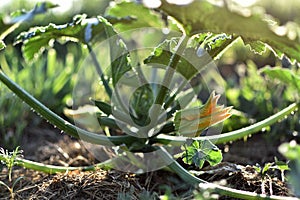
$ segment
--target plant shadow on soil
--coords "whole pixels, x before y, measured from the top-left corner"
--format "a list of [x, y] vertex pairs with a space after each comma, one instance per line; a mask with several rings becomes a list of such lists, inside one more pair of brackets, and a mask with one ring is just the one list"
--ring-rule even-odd
[[[14, 186], [15, 199], [127, 199], [159, 199], [159, 196], [171, 191], [173, 196], [186, 199], [193, 199], [194, 188], [186, 184], [175, 174], [165, 170], [161, 170], [140, 175], [131, 174], [114, 170], [80, 171], [76, 171], [53, 175], [43, 173], [25, 169], [16, 166], [13, 172], [13, 180], [21, 176], [25, 177]], [[224, 183], [225, 179], [226, 186], [242, 190], [268, 194], [278, 195], [291, 196], [286, 183], [281, 181], [280, 173], [268, 174], [267, 179], [263, 179], [261, 175], [251, 166], [257, 163], [262, 164], [268, 162], [274, 162], [274, 157], [282, 159], [281, 155], [277, 151], [278, 145], [269, 143], [263, 136], [263, 134], [257, 134], [248, 139], [246, 143], [242, 140], [226, 145], [219, 146], [223, 151], [223, 162], [215, 167], [206, 166], [199, 177], [210, 182]], [[29, 127], [25, 129], [25, 133], [23, 137], [21, 147], [24, 151], [24, 158], [48, 164], [64, 166], [85, 166], [93, 164], [97, 162], [91, 153], [82, 146], [79, 141], [61, 133], [56, 129], [47, 124], [40, 127]], [[10, 193], [4, 186], [0, 186], [0, 199], [10, 199]], [[6, 168], [0, 174], [0, 180], [11, 186], [13, 183], [9, 183]], [[223, 196], [218, 199], [231, 199], [233, 198]]]

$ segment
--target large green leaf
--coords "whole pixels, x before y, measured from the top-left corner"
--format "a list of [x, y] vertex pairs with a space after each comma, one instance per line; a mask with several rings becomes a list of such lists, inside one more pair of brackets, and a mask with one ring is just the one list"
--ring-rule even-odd
[[[177, 42], [178, 42], [178, 38], [170, 40], [166, 40], [161, 44], [157, 47], [155, 49], [153, 53], [148, 58], [144, 60], [144, 63], [147, 64], [156, 66], [161, 67], [167, 67], [173, 54], [174, 54], [174, 47]], [[187, 58], [186, 57], [182, 57], [181, 56], [180, 61], [177, 65], [176, 70], [187, 79], [191, 79], [190, 78], [197, 73], [197, 70], [193, 64], [189, 62]], [[184, 51], [188, 52], [189, 51], [191, 53], [187, 55], [189, 56], [196, 56], [196, 51], [192, 52], [194, 51], [191, 49], [187, 49]], [[190, 60], [194, 60], [196, 59], [192, 59]]]
[[[4, 15], [3, 17], [0, 13], [0, 40], [2, 40], [9, 34], [19, 27], [19, 25], [23, 22], [32, 20], [36, 15], [46, 13], [49, 9], [57, 7], [57, 5], [50, 2], [38, 2], [33, 9], [27, 12], [20, 10], [13, 13], [12, 13], [10, 19], [8, 16], [4, 21]], [[1, 50], [1, 45], [0, 48]]]
[[294, 72], [289, 69], [286, 69], [278, 67], [270, 68], [271, 67], [266, 67], [262, 69], [261, 68], [261, 72], [265, 73], [266, 74], [270, 77], [274, 79], [278, 79], [284, 83], [290, 86], [291, 86], [295, 87], [298, 91], [299, 94], [300, 92], [300, 76], [295, 74]]
[[208, 140], [198, 141], [192, 140], [190, 140], [186, 142], [191, 144], [186, 144], [182, 146], [183, 154], [182, 156], [184, 163], [191, 165], [193, 164], [197, 167], [202, 168], [206, 160], [209, 164], [213, 166], [216, 165], [222, 161], [222, 155], [221, 150], [219, 150], [217, 146], [216, 146]]
[[[202, 34], [198, 34], [189, 40], [188, 46], [185, 50], [183, 55], [181, 55], [180, 61], [175, 69], [188, 80], [197, 74], [206, 66], [213, 61], [213, 58], [218, 59], [227, 47], [231, 45], [236, 38], [229, 36], [225, 34], [220, 34], [204, 33]], [[161, 67], [167, 67], [174, 51], [174, 47], [178, 41], [178, 37], [170, 40], [166, 40], [157, 47], [155, 49], [153, 53], [146, 59], [144, 61], [145, 64], [150, 64]]]
[[49, 46], [50, 41], [57, 39], [64, 40], [69, 40], [78, 41], [84, 43], [89, 43], [96, 36], [98, 36], [106, 38], [105, 27], [111, 27], [111, 25], [106, 19], [102, 17], [94, 18], [89, 18], [85, 15], [78, 15], [74, 17], [73, 22], [61, 25], [49, 24], [48, 26], [31, 28], [28, 32], [24, 32], [19, 35], [17, 39], [17, 43], [23, 41], [24, 45], [22, 47], [23, 52], [26, 59], [30, 60], [34, 58], [34, 56], [41, 52], [43, 48]]
[[110, 51], [111, 72], [112, 80], [114, 86], [115, 86], [125, 73], [131, 69], [130, 60], [130, 55], [125, 43], [120, 38], [117, 34], [117, 33], [113, 28], [112, 26], [104, 26], [104, 30], [107, 38], [109, 38], [108, 40]]
[[[205, 51], [207, 51], [210, 56], [215, 59], [219, 59], [220, 57], [226, 50], [228, 48], [236, 41], [237, 37], [235, 37], [222, 33], [223, 34], [218, 34], [207, 33], [203, 34], [198, 34], [196, 38], [193, 40], [196, 40], [198, 44], [202, 44], [201, 45]], [[205, 36], [202, 40], [203, 35]]]
[[38, 2], [33, 9], [27, 12], [22, 11], [22, 10], [12, 13], [12, 17], [9, 23], [11, 24], [16, 23], [18, 23], [31, 20], [33, 19], [35, 15], [46, 13], [48, 10], [49, 9], [54, 8], [58, 6], [57, 4], [54, 4], [50, 2]]
[[159, 9], [163, 10], [164, 12], [178, 20], [182, 24], [189, 35], [205, 32], [223, 33], [236, 35], [241, 37], [247, 45], [248, 44], [253, 45], [254, 50], [257, 49], [261, 52], [263, 46], [252, 42], [260, 41], [266, 44], [280, 57], [282, 57], [284, 53], [292, 60], [300, 61], [300, 46], [299, 42], [292, 41], [285, 36], [280, 36], [274, 33], [270, 28], [270, 26], [267, 21], [258, 16], [254, 16], [246, 17], [236, 13], [230, 12], [227, 8], [215, 6], [204, 0], [196, 0], [192, 3], [184, 6], [179, 6], [169, 3], [165, 0], [162, 0], [162, 4]]
[[138, 28], [147, 27], [156, 27], [161, 28], [163, 27], [163, 23], [159, 15], [155, 13], [147, 8], [143, 7], [143, 5], [132, 2], [126, 2], [124, 1], [120, 3], [115, 3], [108, 7], [105, 14], [108, 16], [111, 16], [119, 18], [130, 17], [134, 20], [129, 23], [119, 23], [114, 26], [120, 31], [124, 31]]

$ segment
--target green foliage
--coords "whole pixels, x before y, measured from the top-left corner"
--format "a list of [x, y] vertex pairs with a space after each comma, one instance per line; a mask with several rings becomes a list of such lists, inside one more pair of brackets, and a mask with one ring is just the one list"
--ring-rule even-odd
[[[167, 67], [169, 62], [171, 58], [174, 53], [174, 49], [176, 45], [178, 42], [179, 38], [174, 39], [165, 41], [156, 48], [155, 49], [152, 55], [145, 60], [144, 63], [153, 66], [163, 67], [163, 68]], [[191, 79], [197, 72], [197, 70], [193, 64], [194, 63], [190, 63], [186, 57], [181, 57], [180, 61], [176, 68], [177, 71], [187, 79]], [[189, 60], [195, 60], [196, 56], [196, 50], [188, 49], [185, 51], [190, 51], [190, 55], [186, 53], [186, 56], [190, 56], [194, 57]], [[200, 61], [201, 65], [199, 66], [202, 67], [208, 62], [202, 64]]]
[[290, 169], [287, 163], [282, 161], [277, 160], [276, 156], [275, 158], [275, 163], [273, 167], [271, 168], [276, 169], [277, 169], [283, 172], [289, 170], [290, 170]]
[[300, 174], [300, 145], [297, 144], [296, 141], [291, 141], [290, 143], [286, 143], [282, 144], [279, 148], [280, 153], [282, 153], [286, 158], [290, 160], [289, 162], [289, 166], [291, 170], [289, 176], [288, 175], [288, 180], [292, 187], [296, 196], [299, 197], [300, 197], [300, 184], [299, 180]]
[[270, 28], [270, 26], [265, 20], [258, 16], [254, 15], [248, 17], [232, 12], [226, 8], [215, 6], [205, 1], [195, 1], [185, 6], [179, 6], [166, 2], [168, 1], [163, 0], [160, 9], [176, 19], [182, 24], [189, 35], [205, 32], [222, 33], [241, 36], [245, 43], [250, 45], [254, 50], [261, 53], [266, 44], [268, 48], [271, 48], [281, 59], [283, 54], [287, 55], [292, 60], [300, 61], [299, 51], [300, 47], [299, 43], [292, 41], [286, 37], [275, 34]]
[[151, 10], [144, 7], [143, 5], [132, 2], [129, 2], [123, 1], [119, 3], [114, 3], [109, 7], [107, 8], [105, 14], [107, 18], [111, 17], [122, 18], [129, 17], [133, 20], [129, 23], [117, 23], [115, 24], [115, 28], [120, 32], [127, 31], [133, 29], [145, 27], [147, 28], [150, 27], [154, 27], [161, 28], [163, 27], [163, 23], [160, 16], [156, 13], [155, 13]]
[[3, 148], [0, 148], [0, 157], [2, 158], [1, 161], [3, 163], [7, 166], [8, 170], [8, 173], [9, 181], [12, 181], [12, 172], [13, 168], [17, 163], [16, 158], [22, 156], [23, 151], [21, 150], [19, 150], [19, 145], [16, 149], [11, 152], [8, 152], [8, 150], [4, 150]]
[[96, 106], [105, 114], [108, 116], [112, 114], [112, 110], [111, 105], [103, 101], [99, 100], [91, 100], [95, 105]]
[[[62, 114], [63, 109], [70, 100], [71, 98], [71, 93], [74, 83], [74, 73], [78, 67], [74, 63], [74, 59], [73, 54], [67, 54], [63, 61], [59, 59], [57, 53], [54, 49], [49, 49], [45, 55], [35, 62], [30, 64], [23, 61], [21, 58], [17, 59], [13, 56], [17, 52], [9, 45], [0, 56], [0, 62], [3, 71], [9, 75], [10, 77], [43, 102], [52, 110], [60, 114]], [[18, 99], [7, 89], [3, 87], [0, 87], [0, 92], [1, 96], [0, 101], [0, 111], [5, 114], [0, 116], [0, 132], [1, 144], [6, 148], [12, 149], [20, 144], [24, 129], [28, 123], [34, 125], [40, 122], [40, 119], [35, 117], [31, 112], [28, 106]]]
[[256, 6], [260, 6], [265, 9], [268, 13], [269, 14], [276, 17], [280, 24], [283, 24], [291, 22], [291, 21], [298, 22], [300, 18], [298, 10], [300, 9], [300, 5], [298, 0], [289, 0], [289, 2], [288, 3], [280, 0], [260, 0], [255, 3]]
[[149, 111], [154, 102], [154, 95], [150, 85], [148, 84], [146, 84], [136, 89], [131, 97], [129, 102], [130, 106], [129, 108], [131, 112], [130, 114], [131, 116], [135, 121], [135, 123], [141, 126], [149, 123], [150, 122], [150, 118], [148, 116], [148, 112], [146, 111]]
[[18, 23], [26, 21], [29, 21], [33, 19], [33, 17], [39, 14], [42, 14], [47, 12], [49, 8], [50, 9], [59, 6], [50, 2], [38, 2], [33, 9], [27, 12], [23, 11], [24, 10], [15, 11], [15, 12], [11, 14], [12, 19], [9, 22], [9, 24]]
[[[276, 82], [272, 80], [266, 80], [259, 72], [258, 66], [252, 60], [246, 59], [244, 64], [238, 64], [232, 72], [239, 75], [236, 79], [233, 75], [227, 79], [226, 86], [226, 92], [227, 104], [234, 106], [235, 110], [232, 112], [233, 116], [224, 122], [224, 130], [230, 131], [241, 127], [262, 119], [272, 114], [278, 108], [285, 106], [290, 102], [295, 101], [295, 91], [292, 87], [284, 88]], [[286, 128], [282, 127], [290, 127], [290, 131], [296, 128], [296, 120], [292, 119], [281, 123], [287, 124], [284, 126], [278, 123], [272, 126], [272, 133], [282, 132], [286, 132]], [[241, 50], [237, 49], [235, 50], [239, 51]]]
[[111, 73], [113, 86], [116, 86], [117, 83], [123, 75], [127, 72], [131, 70], [130, 60], [130, 56], [125, 43], [118, 37], [112, 26], [108, 25], [103, 25], [106, 35], [106, 37], [109, 38], [110, 53]]
[[1, 40], [0, 41], [0, 50], [4, 49], [6, 47], [4, 42]]
[[[212, 58], [219, 58], [224, 50], [231, 45], [236, 38], [229, 36], [225, 34], [216, 34], [204, 33], [195, 35], [189, 42], [188, 47], [181, 56], [180, 61], [176, 68], [177, 71], [188, 80], [192, 78], [197, 74], [210, 63], [212, 62]], [[166, 40], [157, 47], [155, 49], [153, 53], [146, 59], [144, 61], [145, 64], [148, 64], [153, 66], [164, 67], [168, 66], [168, 63], [171, 57], [174, 52], [174, 48], [178, 42], [179, 38], [174, 38], [170, 40]]]
[[[276, 89], [266, 82], [264, 78], [257, 73], [257, 68], [256, 64], [249, 60], [245, 66], [239, 66], [240, 71], [245, 70], [244, 74], [240, 74], [239, 82], [233, 86], [228, 86], [230, 87], [227, 94], [228, 101], [237, 109], [242, 109], [240, 110], [249, 115], [248, 118], [253, 117], [254, 119], [259, 111], [260, 114], [260, 120], [269, 114], [267, 113], [271, 113], [273, 109], [270, 100], [269, 102], [265, 101], [271, 99], [269, 98], [276, 97], [271, 95], [271, 91]], [[237, 94], [232, 94], [235, 93]]]
[[283, 162], [284, 161], [279, 161], [276, 159], [275, 158], [275, 162], [269, 162], [264, 164], [263, 167], [257, 164], [256, 166], [253, 166], [257, 172], [261, 174], [263, 177], [267, 175], [267, 173], [271, 171], [272, 170], [280, 170], [282, 175], [283, 175], [282, 179], [284, 182], [284, 172], [290, 169], [287, 163]]
[[50, 2], [38, 2], [32, 10], [27, 12], [23, 10], [19, 10], [12, 13], [10, 19], [4, 21], [4, 17], [0, 14], [0, 50], [6, 46], [2, 40], [8, 35], [14, 31], [19, 27], [21, 23], [25, 22], [30, 21], [37, 15], [46, 13], [49, 9], [57, 7], [58, 6]]
[[238, 37], [230, 35], [223, 33], [219, 34], [209, 33], [211, 32], [207, 32], [205, 33], [200, 33], [193, 36], [194, 39], [195, 37], [196, 44], [199, 43], [200, 45], [197, 51], [198, 57], [200, 53], [200, 55], [203, 56], [203, 52], [199, 51], [201, 50], [205, 50], [213, 59], [217, 59], [220, 58], [225, 51], [234, 44], [237, 38]]
[[[11, 56], [17, 52], [14, 49], [10, 48], [0, 57], [0, 62], [2, 63], [2, 67], [3, 71], [9, 75], [18, 83], [23, 85], [24, 88], [43, 101], [49, 108], [53, 109], [58, 112], [61, 113], [68, 99], [70, 99], [70, 93], [73, 88], [74, 80], [73, 73], [77, 70], [77, 66], [74, 62], [74, 55], [68, 53], [62, 60], [58, 57], [56, 49], [49, 49], [40, 59], [33, 63], [27, 63], [21, 60], [23, 59], [18, 60]], [[38, 85], [44, 87], [35, 87]], [[28, 79], [29, 75], [32, 78]]]
[[222, 161], [222, 155], [221, 150], [219, 150], [217, 146], [215, 146], [212, 142], [208, 140], [198, 141], [191, 140], [186, 142], [188, 143], [181, 148], [183, 151], [182, 156], [183, 162], [190, 165], [194, 165], [197, 167], [201, 169], [206, 161], [212, 166], [216, 165]]
[[264, 67], [261, 71], [263, 73], [267, 75], [271, 78], [274, 79], [278, 79], [289, 86], [294, 87], [298, 92], [299, 95], [300, 93], [300, 75], [299, 75], [295, 73], [290, 69], [285, 69], [278, 67], [272, 68], [268, 67]]
[[31, 61], [37, 53], [41, 53], [42, 47], [48, 47], [50, 41], [55, 40], [68, 41], [72, 41], [81, 42], [85, 44], [89, 43], [96, 35], [106, 36], [104, 26], [111, 26], [107, 20], [102, 17], [96, 18], [87, 18], [87, 15], [83, 14], [84, 15], [76, 15], [71, 23], [60, 25], [50, 24], [44, 27], [36, 27], [31, 29], [27, 32], [21, 33], [17, 39], [17, 42], [23, 42], [22, 50], [25, 58]]
[[[61, 102], [66, 101], [66, 92], [70, 92], [70, 75], [75, 68], [71, 69], [67, 67], [61, 67], [61, 69], [67, 69], [58, 75], [54, 68], [57, 64], [56, 56], [56, 52], [52, 49], [48, 55], [46, 62], [41, 61], [30, 66], [22, 61], [23, 58], [14, 56], [17, 52], [10, 45], [2, 53], [1, 51], [0, 60], [1, 68], [17, 82], [22, 85], [27, 89], [31, 91], [34, 95], [39, 97], [42, 101], [47, 102], [49, 108], [54, 109], [61, 113], [63, 105], [61, 105]], [[15, 147], [20, 144], [23, 130], [27, 124], [27, 120], [31, 120], [31, 123], [35, 124], [34, 120], [29, 118], [29, 108], [13, 96], [11, 92], [1, 87], [0, 90], [1, 97], [0, 102], [0, 109], [3, 114], [0, 118], [0, 138], [3, 146], [10, 149]], [[20, 26], [22, 22], [26, 22], [31, 21], [36, 15], [45, 13], [50, 9], [57, 6], [49, 2], [40, 2], [31, 10], [27, 12], [23, 10], [12, 13], [10, 18], [4, 20], [4, 16], [0, 15], [0, 49], [5, 47], [3, 40]], [[35, 68], [37, 65], [41, 65], [46, 67]], [[45, 88], [36, 87], [36, 85], [43, 85]]]

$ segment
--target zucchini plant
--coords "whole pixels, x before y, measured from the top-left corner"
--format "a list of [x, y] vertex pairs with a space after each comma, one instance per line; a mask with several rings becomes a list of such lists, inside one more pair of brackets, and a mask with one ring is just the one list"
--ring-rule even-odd
[[[138, 173], [168, 167], [179, 175], [188, 183], [206, 185], [219, 193], [238, 198], [251, 199], [281, 199], [276, 196], [267, 196], [249, 192], [236, 190], [211, 184], [191, 174], [174, 159], [174, 155], [180, 155], [186, 164], [194, 164], [200, 169], [206, 161], [213, 166], [222, 161], [222, 154], [216, 145], [241, 139], [277, 122], [298, 108], [298, 102], [293, 103], [284, 109], [261, 121], [241, 129], [221, 134], [220, 124], [231, 116], [231, 108], [218, 105], [219, 96], [213, 91], [203, 104], [198, 98], [199, 92], [203, 86], [199, 80], [205, 80], [205, 71], [214, 67], [214, 60], [218, 59], [236, 40], [240, 38], [256, 52], [261, 54], [268, 47], [281, 59], [284, 54], [293, 62], [299, 62], [300, 44], [284, 36], [279, 36], [272, 31], [269, 24], [259, 16], [247, 17], [230, 11], [225, 7], [218, 7], [206, 1], [195, 1], [187, 5], [178, 5], [162, 0], [155, 9], [145, 7], [143, 4], [129, 1], [118, 1], [108, 7], [105, 15], [89, 18], [84, 14], [75, 16], [72, 22], [61, 25], [51, 24], [41, 27], [34, 27], [18, 36], [15, 43], [22, 43], [22, 49], [25, 59], [32, 61], [45, 49], [55, 41], [63, 42], [70, 41], [78, 43], [88, 50], [87, 61], [79, 75], [78, 86], [73, 92], [76, 111], [66, 111], [67, 115], [75, 119], [75, 125], [67, 121], [52, 111], [10, 79], [1, 69], [0, 80], [4, 84], [42, 117], [65, 133], [88, 143], [110, 147], [115, 151], [114, 157], [94, 166], [75, 168], [45, 165], [20, 158], [15, 158], [15, 164], [49, 173], [54, 173], [77, 169], [84, 170], [94, 170], [98, 167], [110, 167]], [[153, 47], [152, 40], [142, 52], [137, 49], [141, 43], [135, 35], [140, 37], [148, 35], [159, 44]], [[85, 105], [89, 101], [90, 107], [80, 108], [82, 101]], [[94, 71], [87, 71], [90, 65], [94, 66]], [[6, 159], [7, 155], [0, 155], [1, 161]], [[152, 36], [160, 32], [158, 37]], [[82, 127], [88, 125], [87, 130]], [[101, 131], [97, 130], [96, 123]]]

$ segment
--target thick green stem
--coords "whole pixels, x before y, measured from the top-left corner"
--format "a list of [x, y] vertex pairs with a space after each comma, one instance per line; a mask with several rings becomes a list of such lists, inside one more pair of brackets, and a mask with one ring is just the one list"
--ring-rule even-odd
[[98, 74], [99, 75], [104, 87], [106, 92], [111, 99], [112, 93], [112, 91], [107, 80], [105, 79], [104, 74], [101, 68], [100, 64], [97, 59], [97, 57], [91, 46], [88, 43], [87, 46], [92, 59], [95, 67]]
[[164, 163], [172, 163], [168, 165], [170, 169], [180, 176], [183, 180], [192, 185], [199, 184], [199, 187], [202, 188], [207, 189], [211, 189], [216, 193], [240, 199], [244, 199], [251, 200], [249, 199], [258, 200], [263, 199], [278, 200], [284, 200], [282, 199], [291, 200], [300, 200], [297, 198], [292, 197], [274, 196], [269, 196], [261, 194], [258, 194], [254, 192], [250, 192], [239, 190], [217, 185], [217, 184], [210, 183], [195, 176], [191, 174], [178, 163], [173, 158], [163, 147], [160, 147], [162, 154], [160, 154], [161, 158], [166, 162]]
[[178, 87], [178, 88], [174, 94], [166, 100], [164, 107], [167, 108], [172, 104], [180, 92], [182, 92], [184, 87], [186, 86], [188, 82], [187, 80], [183, 80]]
[[[108, 169], [113, 168], [113, 163], [112, 165], [113, 160], [108, 160], [104, 162], [89, 166], [77, 167], [67, 167], [50, 165], [32, 161], [26, 159], [20, 158], [15, 158], [15, 162], [17, 166], [20, 166], [25, 168], [50, 174], [61, 173], [69, 171], [79, 170], [82, 171], [93, 171], [100, 168], [103, 169]], [[5, 157], [2, 155], [0, 155], [0, 159], [1, 161], [5, 161]]]
[[139, 81], [139, 85], [142, 86], [148, 84], [147, 78], [145, 76], [143, 72], [139, 63], [138, 63], [135, 69], [136, 69], [136, 73], [138, 77]]
[[[193, 139], [198, 141], [209, 140], [210, 140], [216, 144], [224, 143], [237, 140], [249, 135], [260, 132], [262, 129], [273, 124], [277, 122], [297, 109], [298, 107], [297, 103], [294, 103], [277, 113], [259, 122], [244, 128], [230, 132], [217, 135], [208, 136], [204, 136], [192, 138]], [[179, 146], [184, 144], [187, 140], [187, 139], [191, 139], [191, 138], [179, 136], [173, 136], [165, 135], [161, 134], [154, 138], [153, 137], [151, 142], [155, 143], [166, 144], [170, 144], [173, 146]]]
[[2, 70], [0, 70], [0, 80], [21, 99], [31, 107], [35, 111], [52, 124], [61, 130], [72, 136], [94, 144], [98, 144], [108, 146], [112, 146], [124, 144], [129, 145], [136, 141], [136, 138], [128, 135], [124, 136], [114, 136], [108, 137], [87, 131], [77, 127], [62, 118], [53, 112], [23, 89], [4, 74]]
[[168, 89], [174, 75], [174, 73], [182, 55], [186, 47], [188, 40], [187, 36], [183, 35], [180, 39], [176, 47], [175, 51], [172, 55], [168, 64], [164, 78], [162, 82], [162, 84], [159, 88], [158, 94], [157, 94], [154, 105], [156, 107], [151, 107], [155, 109], [150, 109], [149, 116], [151, 116], [151, 123], [148, 127], [154, 127], [162, 121], [158, 118], [164, 118], [159, 116], [160, 114], [164, 115], [164, 113], [162, 114], [161, 110], [163, 107], [164, 102], [168, 93]]
[[186, 47], [186, 45], [188, 41], [188, 39], [186, 35], [183, 35], [180, 39], [176, 48], [176, 50], [175, 52], [170, 59], [170, 60], [167, 67], [165, 75], [163, 80], [162, 85], [159, 90], [158, 94], [156, 98], [155, 103], [156, 104], [162, 105], [164, 101], [168, 91], [168, 87], [170, 84], [177, 66], [182, 55]]

